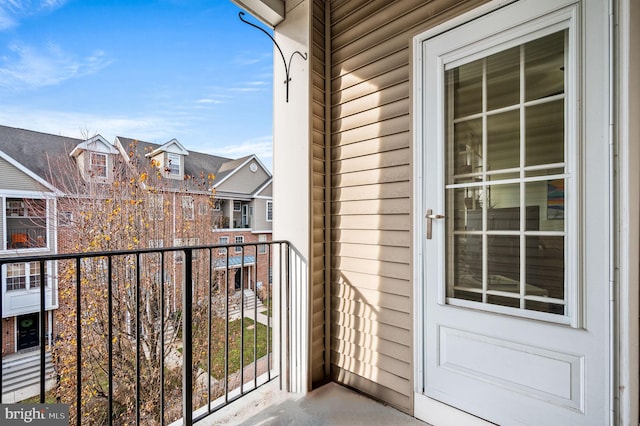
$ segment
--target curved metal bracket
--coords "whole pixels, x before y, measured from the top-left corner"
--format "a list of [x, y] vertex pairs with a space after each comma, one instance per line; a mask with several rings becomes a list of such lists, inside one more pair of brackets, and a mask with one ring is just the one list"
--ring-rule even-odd
[[296, 54], [300, 56], [303, 60], [307, 61], [307, 53], [302, 53], [298, 51], [293, 52], [290, 57], [288, 64], [283, 53], [280, 47], [274, 38], [266, 31], [262, 28], [250, 22], [242, 17], [246, 14], [243, 12], [239, 12], [239, 19], [243, 22], [261, 31], [267, 35], [271, 39], [278, 50], [282, 58], [285, 69], [286, 79], [284, 83], [286, 86], [286, 101], [288, 104], [289, 94], [289, 83], [291, 80], [290, 76], [291, 64], [293, 58]]

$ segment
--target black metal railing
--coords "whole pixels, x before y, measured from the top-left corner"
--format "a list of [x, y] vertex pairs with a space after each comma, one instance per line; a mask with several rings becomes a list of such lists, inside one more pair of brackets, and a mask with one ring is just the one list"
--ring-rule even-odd
[[[39, 393], [33, 402], [70, 404], [71, 424], [167, 424], [181, 420], [184, 425], [192, 424], [276, 377], [287, 368], [286, 331], [279, 329], [287, 320], [290, 285], [290, 257], [297, 253], [286, 241], [197, 246], [0, 258], [0, 267], [4, 271], [8, 263], [38, 262], [41, 283], [47, 276], [58, 293], [59, 305], [47, 323], [45, 319], [45, 286], [40, 286], [39, 356]], [[48, 376], [45, 362], [47, 351], [53, 354], [55, 377]], [[0, 291], [0, 318], [6, 307]], [[54, 338], [50, 343], [46, 341], [47, 325]], [[3, 380], [0, 376], [0, 392], [4, 403]], [[239, 255], [230, 248], [241, 247]], [[3, 337], [0, 332], [0, 347], [4, 347]], [[261, 303], [265, 311], [257, 310]]]

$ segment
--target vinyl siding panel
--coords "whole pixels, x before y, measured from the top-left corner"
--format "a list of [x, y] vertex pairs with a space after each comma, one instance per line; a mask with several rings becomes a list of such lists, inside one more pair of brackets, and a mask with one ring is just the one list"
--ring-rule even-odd
[[45, 187], [7, 161], [0, 157], [0, 170], [2, 170], [2, 179], [0, 183], [0, 189], [8, 190], [29, 191], [50, 192], [50, 190]]
[[220, 191], [238, 192], [240, 193], [251, 194], [263, 184], [269, 177], [267, 173], [259, 166], [256, 172], [252, 172], [249, 165], [255, 161], [252, 161], [237, 171], [219, 186], [216, 188]]
[[330, 159], [331, 179], [330, 198], [331, 224], [331, 376], [333, 380], [355, 388], [409, 413], [413, 411], [413, 354], [412, 341], [413, 307], [411, 205], [412, 188], [411, 113], [411, 42], [413, 36], [477, 5], [483, 1], [420, 0], [378, 1], [378, 0], [328, 1], [331, 9], [330, 120]]
[[312, 266], [311, 289], [311, 311], [310, 372], [312, 385], [322, 383], [326, 378], [325, 367], [328, 360], [328, 353], [325, 349], [326, 325], [325, 298], [329, 296], [325, 294], [325, 267], [325, 237], [330, 216], [327, 211], [326, 196], [327, 189], [325, 184], [327, 151], [325, 125], [325, 83], [325, 2], [321, 0], [313, 0], [311, 41], [312, 73], [311, 79], [312, 85], [312, 118], [311, 122], [312, 130], [312, 145], [311, 178], [312, 186], [311, 251]]

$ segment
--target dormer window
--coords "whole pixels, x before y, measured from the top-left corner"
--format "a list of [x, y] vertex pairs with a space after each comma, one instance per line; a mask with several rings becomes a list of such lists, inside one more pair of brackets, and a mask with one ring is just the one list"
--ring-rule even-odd
[[180, 155], [178, 154], [168, 153], [167, 156], [168, 162], [167, 167], [170, 175], [176, 176], [180, 175]]
[[113, 161], [113, 157], [120, 152], [100, 135], [97, 135], [89, 139], [76, 145], [69, 155], [74, 158], [84, 180], [88, 182], [93, 181], [99, 183], [106, 183], [113, 178], [108, 171]]
[[92, 174], [96, 177], [101, 178], [107, 178], [107, 155], [103, 153], [91, 152], [90, 155], [90, 170]]

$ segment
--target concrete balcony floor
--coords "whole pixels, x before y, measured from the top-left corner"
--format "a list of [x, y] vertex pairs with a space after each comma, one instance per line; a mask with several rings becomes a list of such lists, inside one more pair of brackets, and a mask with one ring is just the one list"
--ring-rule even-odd
[[199, 425], [262, 425], [302, 425], [306, 426], [323, 425], [361, 425], [366, 426], [385, 425], [407, 425], [426, 426], [427, 424], [403, 413], [335, 383], [330, 383], [305, 395], [287, 393], [279, 390], [278, 378], [252, 392], [197, 423]]

